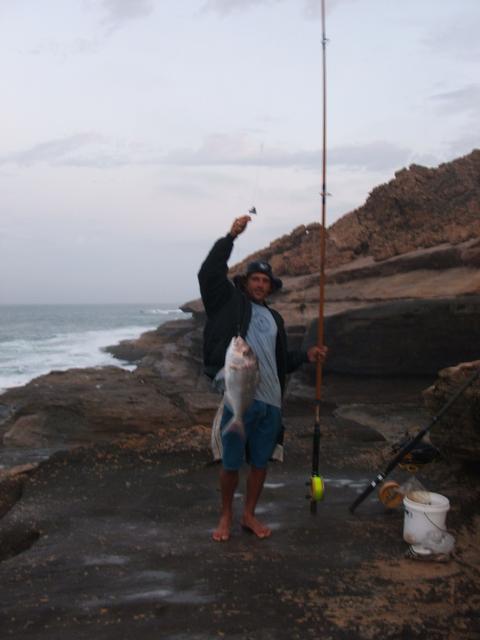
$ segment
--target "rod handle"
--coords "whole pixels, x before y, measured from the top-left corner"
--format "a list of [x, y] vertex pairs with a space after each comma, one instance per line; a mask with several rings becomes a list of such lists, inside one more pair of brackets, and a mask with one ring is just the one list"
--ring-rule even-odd
[[356, 508], [367, 498], [384, 479], [384, 477], [382, 474], [378, 474], [378, 475], [355, 500], [349, 507], [349, 511], [353, 514]]

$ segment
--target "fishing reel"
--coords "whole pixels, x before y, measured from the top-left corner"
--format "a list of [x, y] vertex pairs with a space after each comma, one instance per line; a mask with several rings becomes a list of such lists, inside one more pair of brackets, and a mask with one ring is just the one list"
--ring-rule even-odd
[[[409, 473], [414, 474], [423, 466], [432, 462], [439, 457], [440, 453], [438, 449], [429, 443], [422, 442], [418, 442], [412, 450], [405, 454], [398, 466]], [[397, 508], [401, 505], [404, 496], [399, 483], [395, 481], [389, 481], [382, 483], [378, 490], [378, 497], [381, 503], [388, 509], [393, 509]], [[412, 436], [407, 432], [403, 438], [399, 442], [392, 445], [392, 452], [396, 454], [412, 441]]]
[[311, 501], [316, 502], [323, 500], [325, 487], [324, 486], [324, 482], [322, 477], [318, 475], [312, 475], [310, 482], [310, 489], [311, 493], [310, 497]]
[[404, 497], [400, 489], [400, 483], [393, 481], [389, 481], [383, 483], [378, 490], [378, 496], [381, 503], [388, 509], [395, 509], [399, 507], [402, 503]]
[[325, 487], [324, 482], [322, 477], [316, 474], [313, 474], [310, 479], [310, 481], [305, 483], [306, 487], [310, 487], [310, 495], [305, 496], [306, 499], [310, 500], [312, 506], [318, 502], [322, 501], [324, 497]]
[[[419, 469], [421, 467], [434, 461], [440, 454], [439, 450], [431, 444], [424, 442], [418, 442], [414, 448], [405, 455], [399, 465], [403, 469], [410, 473], [416, 473]], [[395, 454], [413, 439], [407, 431], [402, 440], [392, 446], [392, 452]]]

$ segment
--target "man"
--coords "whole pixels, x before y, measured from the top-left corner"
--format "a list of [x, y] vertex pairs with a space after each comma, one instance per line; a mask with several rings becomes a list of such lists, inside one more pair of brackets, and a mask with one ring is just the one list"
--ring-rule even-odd
[[[222, 441], [223, 453], [220, 480], [222, 503], [220, 519], [212, 537], [216, 542], [229, 540], [232, 525], [234, 493], [238, 484], [239, 472], [247, 448], [250, 463], [244, 508], [241, 523], [242, 527], [253, 532], [258, 538], [265, 538], [271, 535], [271, 530], [255, 517], [255, 509], [265, 481], [268, 463], [277, 442], [281, 429], [281, 403], [285, 387], [286, 374], [292, 372], [304, 362], [323, 361], [328, 350], [324, 347], [312, 346], [307, 352], [287, 350], [287, 341], [283, 320], [280, 314], [267, 306], [266, 301], [269, 295], [281, 288], [282, 282], [273, 275], [271, 267], [268, 263], [260, 261], [249, 264], [245, 276], [236, 276], [233, 283], [229, 280], [227, 263], [233, 248], [234, 240], [245, 230], [251, 216], [243, 216], [235, 219], [228, 234], [216, 242], [202, 265], [198, 275], [202, 299], [207, 315], [207, 320], [204, 332], [204, 357], [205, 371], [212, 379], [224, 364], [226, 350], [233, 336], [241, 335], [255, 352], [259, 363], [260, 380], [252, 403], [244, 415], [245, 433], [244, 437], [234, 430], [222, 429]], [[232, 415], [229, 407], [225, 405], [220, 428], [225, 427]]]

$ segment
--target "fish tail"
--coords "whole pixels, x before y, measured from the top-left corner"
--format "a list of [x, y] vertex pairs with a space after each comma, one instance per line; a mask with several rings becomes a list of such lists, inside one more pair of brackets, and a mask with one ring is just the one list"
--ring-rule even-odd
[[223, 429], [223, 434], [232, 433], [236, 433], [245, 439], [245, 429], [244, 424], [242, 419], [233, 416], [228, 422]]

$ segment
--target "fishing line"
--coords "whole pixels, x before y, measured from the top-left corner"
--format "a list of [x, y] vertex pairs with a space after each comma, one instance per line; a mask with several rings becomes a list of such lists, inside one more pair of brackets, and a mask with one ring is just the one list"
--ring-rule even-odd
[[252, 192], [252, 205], [249, 210], [249, 214], [257, 214], [258, 187], [259, 181], [259, 175], [260, 171], [263, 167], [263, 157], [264, 143], [262, 142], [260, 146], [259, 157], [259, 161], [256, 167], [255, 174], [253, 191]]

